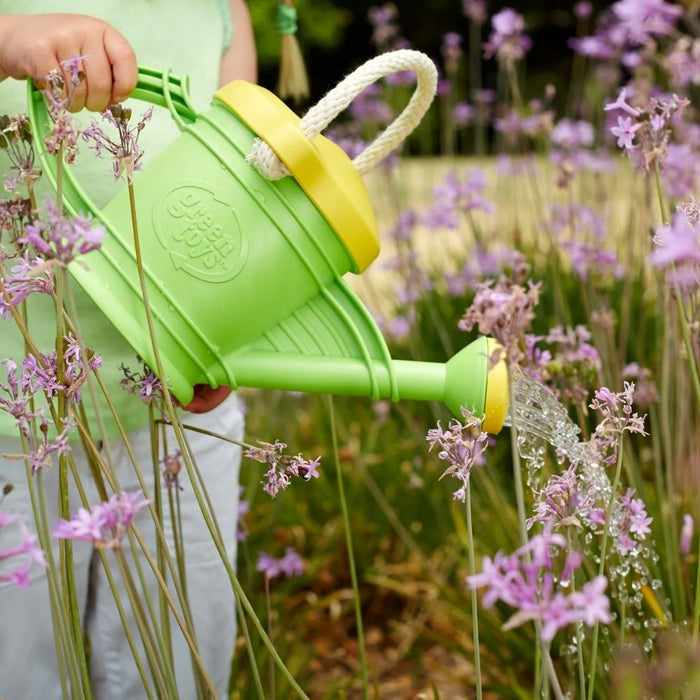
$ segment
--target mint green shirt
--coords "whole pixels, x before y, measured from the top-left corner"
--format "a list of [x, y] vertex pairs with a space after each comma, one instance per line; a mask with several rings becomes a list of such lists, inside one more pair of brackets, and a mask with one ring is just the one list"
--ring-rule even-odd
[[[218, 86], [221, 56], [231, 40], [231, 23], [226, 0], [69, 0], [0, 0], [0, 14], [33, 14], [57, 12], [92, 15], [110, 23], [129, 40], [141, 65], [159, 69], [170, 68], [175, 75], [189, 75], [192, 101], [197, 109], [205, 110]], [[74, 281], [72, 286], [84, 343], [103, 358], [102, 374], [123, 424], [128, 431], [142, 427], [147, 421], [146, 410], [138, 398], [123, 391], [118, 385], [123, 376], [118, 366], [123, 363], [134, 369], [138, 367], [134, 351]], [[109, 200], [122, 184], [114, 182], [110, 160], [96, 158], [84, 142], [74, 170], [80, 182], [100, 207]], [[42, 352], [50, 353], [55, 343], [55, 317], [51, 298], [34, 294], [27, 302], [31, 337]], [[147, 167], [148, 161], [177, 136], [178, 131], [166, 109], [155, 107], [152, 119], [140, 135], [139, 142], [144, 152], [143, 165]], [[26, 112], [26, 83], [8, 79], [0, 83], [0, 115]], [[24, 342], [13, 321], [0, 321], [0, 358], [14, 358], [19, 366], [24, 355]], [[0, 435], [18, 435], [12, 416], [0, 410]], [[116, 426], [105, 401], [100, 395], [98, 405], [109, 434], [116, 435]], [[83, 400], [89, 419], [93, 422], [95, 409], [85, 386]], [[137, 119], [148, 105], [129, 99], [128, 103]], [[49, 192], [41, 188], [37, 194], [39, 204]], [[86, 122], [97, 116], [86, 112], [79, 116]], [[0, 156], [0, 169], [5, 170], [8, 164], [4, 156]], [[135, 186], [138, 193], [138, 172], [135, 177]], [[149, 236], [148, 229], [140, 233]], [[84, 260], [89, 265], [89, 253]]]

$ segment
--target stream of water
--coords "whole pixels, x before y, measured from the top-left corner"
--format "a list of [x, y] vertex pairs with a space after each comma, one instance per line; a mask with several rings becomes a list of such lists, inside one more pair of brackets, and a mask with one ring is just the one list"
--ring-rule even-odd
[[[577, 465], [577, 471], [584, 490], [592, 488], [604, 505], [612, 502], [613, 512], [610, 521], [610, 537], [616, 537], [619, 523], [624, 517], [619, 501], [612, 498], [612, 485], [606, 469], [600, 463], [597, 451], [592, 442], [580, 440], [580, 430], [569, 416], [567, 410], [552, 391], [536, 380], [519, 372], [512, 380], [511, 403], [508, 419], [505, 424], [516, 429], [518, 451], [527, 466], [529, 488], [536, 492], [540, 490], [547, 443], [556, 449], [559, 462], [563, 464], [565, 457]], [[655, 565], [659, 558], [650, 542], [645, 542], [632, 557], [621, 556], [619, 562], [607, 568], [608, 576], [617, 581], [617, 597], [620, 602], [624, 601], [641, 616], [629, 615], [625, 625], [636, 630], [647, 629], [649, 635], [644, 642], [644, 649], [650, 649], [654, 628], [664, 624], [670, 617], [670, 601], [657, 599], [664, 609], [665, 621], [662, 615], [656, 619], [643, 617], [643, 586], [658, 592], [662, 581], [650, 575], [648, 564]], [[592, 541], [590, 533], [583, 538], [588, 544]]]
[[552, 391], [535, 379], [521, 373], [514, 377], [511, 392], [511, 406], [505, 425], [517, 428], [517, 442], [520, 455], [526, 461], [528, 469], [528, 485], [532, 488], [536, 488], [539, 482], [539, 474], [544, 462], [546, 447], [545, 442], [557, 449], [561, 462], [566, 457], [572, 462], [579, 462], [581, 469], [581, 475], [587, 484], [594, 486], [597, 492], [604, 498], [610, 497], [611, 485], [607, 473], [598, 461], [596, 451], [592, 443], [580, 440], [580, 430], [570, 417], [566, 409]]

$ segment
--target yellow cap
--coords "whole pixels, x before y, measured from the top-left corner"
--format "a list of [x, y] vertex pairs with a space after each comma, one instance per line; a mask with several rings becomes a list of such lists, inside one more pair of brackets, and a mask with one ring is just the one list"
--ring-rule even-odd
[[236, 79], [214, 93], [214, 98], [225, 104], [255, 133], [270, 146], [334, 230], [354, 262], [353, 272], [362, 272], [379, 254], [379, 240], [374, 213], [361, 177], [344, 151], [321, 134], [310, 140], [298, 129], [299, 117], [271, 92], [257, 85]]
[[[507, 416], [509, 405], [509, 386], [508, 371], [504, 355], [502, 356], [495, 366], [491, 367], [488, 371], [486, 394], [484, 408], [484, 417], [482, 428], [486, 433], [495, 434], [500, 432]], [[488, 337], [488, 351], [489, 363], [492, 354], [499, 348], [503, 349], [496, 340]]]

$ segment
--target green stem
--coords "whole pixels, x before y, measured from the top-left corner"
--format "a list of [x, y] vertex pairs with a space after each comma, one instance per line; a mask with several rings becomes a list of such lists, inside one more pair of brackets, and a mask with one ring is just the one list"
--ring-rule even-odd
[[[86, 689], [86, 693], [90, 694], [89, 673], [83, 640], [82, 621], [77, 599], [73, 553], [73, 542], [69, 537], [59, 541], [59, 563], [63, 588], [63, 602], [68, 612], [73, 635], [76, 641], [83, 682]], [[55, 341], [57, 376], [57, 381], [60, 386], [64, 386], [64, 341], [65, 327], [63, 321], [63, 294], [65, 269], [59, 267], [55, 276], [56, 337]], [[67, 455], [62, 453], [59, 457], [58, 500], [58, 516], [68, 521], [71, 517], [70, 506]], [[61, 432], [67, 417], [65, 395], [60, 390], [56, 396], [57, 408], [56, 431]], [[58, 173], [62, 172], [59, 166]]]
[[[163, 492], [159, 466], [159, 454], [158, 427], [154, 422], [154, 411], [153, 406], [149, 404], [149, 423], [151, 435], [151, 454], [154, 478], [154, 508], [162, 527], [164, 521]], [[169, 612], [163, 592], [159, 590], [159, 601], [160, 623], [163, 637], [167, 645], [166, 650], [172, 665], [174, 661], [172, 646], [172, 638]], [[164, 550], [168, 545], [158, 537], [156, 543], [156, 559], [163, 577], [167, 582], [167, 572]], [[173, 520], [173, 531], [175, 529]]]
[[341, 506], [350, 574], [353, 593], [353, 598], [359, 650], [363, 681], [363, 692], [365, 700], [369, 699], [369, 677], [364, 638], [359, 588], [356, 569], [349, 514], [345, 494], [339, 456], [333, 397], [329, 395], [329, 409], [331, 432], [331, 436], [338, 487], [339, 497]]
[[[272, 616], [270, 590], [270, 580], [268, 574], [265, 573], [264, 578], [265, 598], [267, 622], [268, 631], [268, 635], [272, 640]], [[270, 659], [269, 667], [268, 674], [269, 672], [270, 691], [272, 699], [275, 700], [276, 694], [275, 665], [271, 657]]]
[[[481, 700], [483, 696], [481, 671], [478, 614], [478, 602], [476, 589], [472, 588], [471, 593], [472, 615], [472, 621], [476, 691], [477, 700]], [[471, 483], [469, 480], [466, 487], [467, 532], [469, 547], [469, 561], [470, 573], [472, 576], [476, 575], [476, 571], [472, 519], [471, 496]]]
[[[607, 549], [607, 544], [611, 519], [620, 480], [623, 457], [623, 440], [621, 434], [618, 446], [618, 451], [615, 475], [609, 501], [606, 510], [606, 515], [602, 540], [601, 544], [600, 561], [598, 575], [603, 576], [605, 568], [605, 560]], [[598, 641], [599, 631], [599, 621], [597, 620], [594, 626], [592, 641], [592, 645], [590, 678], [588, 692], [588, 700], [592, 700], [594, 694], [596, 683]]]
[[104, 551], [99, 551], [99, 553], [110, 589], [115, 593], [114, 598], [117, 609], [127, 641], [131, 650], [134, 661], [142, 681], [144, 690], [149, 698], [153, 698], [149, 685], [148, 678], [131, 630], [129, 622], [124, 607], [117, 592], [116, 583]]
[[[69, 698], [66, 677], [66, 664], [71, 687], [78, 689], [78, 697], [85, 697], [80, 691], [80, 677], [79, 664], [72, 637], [70, 633], [65, 610], [61, 603], [60, 587], [56, 574], [56, 567], [48, 524], [46, 518], [46, 505], [44, 495], [43, 474], [40, 470], [36, 476], [32, 475], [29, 463], [25, 459], [25, 469], [31, 504], [40, 545], [46, 557], [47, 563], [46, 572], [51, 608], [53, 630], [60, 684], [63, 698]], [[27, 452], [26, 441], [22, 438], [25, 453]]]
[[[583, 623], [579, 620], [576, 624], [577, 648], [577, 665], [579, 681], [579, 696], [582, 700], [586, 697], [585, 674], [582, 645], [583, 643]], [[572, 593], [576, 593], [576, 587], [575, 576], [572, 572], [571, 579], [571, 587]], [[570, 531], [567, 531], [568, 551], [573, 551]]]

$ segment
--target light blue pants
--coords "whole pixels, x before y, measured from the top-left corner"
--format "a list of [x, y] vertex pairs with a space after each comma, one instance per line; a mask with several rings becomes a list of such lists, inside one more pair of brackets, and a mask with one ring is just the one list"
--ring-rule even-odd
[[[183, 466], [180, 476], [180, 505], [185, 544], [187, 590], [200, 654], [220, 697], [225, 697], [236, 631], [235, 601], [227, 573], [207, 529]], [[0, 584], [0, 698], [7, 700], [53, 700], [61, 697], [46, 576], [35, 566], [35, 576], [29, 588], [21, 589], [11, 584]], [[90, 669], [95, 697], [101, 700], [146, 698], [145, 692], [102, 565], [90, 543], [76, 542], [74, 548], [77, 593], [90, 643]], [[235, 562], [239, 485], [240, 447], [190, 430], [186, 433], [204, 480], [231, 560]], [[235, 394], [209, 414], [186, 414], [183, 422], [241, 441], [244, 419]], [[33, 531], [33, 520], [23, 462], [0, 459], [0, 481], [8, 481], [16, 487], [4, 500], [2, 509], [20, 516]], [[189, 648], [174, 620], [172, 624], [174, 660], [179, 696], [185, 700], [196, 697]], [[121, 441], [109, 443], [116, 475], [123, 490], [139, 489], [132, 463]], [[151, 489], [153, 477], [149, 431], [145, 429], [132, 435], [129, 441]], [[43, 472], [50, 526], [57, 522], [57, 468]], [[150, 515], [142, 510], [135, 520], [155, 558], [155, 533]], [[92, 503], [98, 502], [80, 446], [72, 449]], [[21, 453], [18, 439], [0, 438], [0, 455]], [[107, 551], [127, 612], [131, 611], [112, 551]], [[157, 585], [141, 554], [144, 571], [149, 575], [149, 586], [157, 614], [158, 602]], [[127, 540], [123, 540], [125, 553], [135, 571]], [[178, 445], [171, 432], [167, 440], [170, 451]], [[72, 494], [72, 513], [80, 505], [76, 494]], [[166, 538], [172, 543], [170, 522], [166, 522]], [[132, 624], [134, 636], [139, 639], [137, 628]], [[148, 674], [148, 664], [142, 655], [142, 660]], [[0, 529], [0, 551], [4, 546]]]

